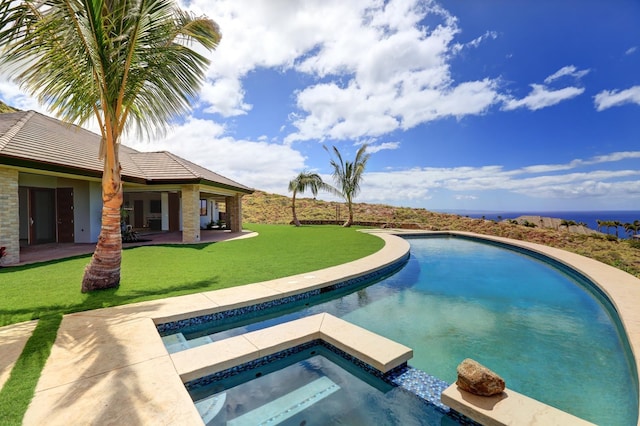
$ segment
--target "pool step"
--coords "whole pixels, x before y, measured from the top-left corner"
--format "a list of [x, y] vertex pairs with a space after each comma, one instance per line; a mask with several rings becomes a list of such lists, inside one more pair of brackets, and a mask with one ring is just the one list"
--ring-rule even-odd
[[191, 340], [187, 340], [182, 333], [171, 334], [173, 335], [162, 336], [162, 340], [166, 348], [169, 353], [175, 353], [184, 350], [204, 345], [210, 343], [212, 343], [212, 339], [208, 335], [197, 338]]
[[214, 342], [213, 341], [209, 335], [206, 335], [201, 337], [189, 340], [188, 343], [189, 347], [193, 348], [196, 347], [204, 345], [210, 343]]
[[194, 403], [196, 407], [205, 424], [207, 424], [213, 420], [222, 409], [226, 401], [226, 392], [221, 392], [223, 393], [216, 394], [201, 400]]
[[258, 425], [263, 424], [276, 425], [286, 420], [316, 403], [340, 389], [340, 387], [325, 375], [289, 393], [253, 410], [235, 418], [227, 421], [227, 426], [242, 425]]

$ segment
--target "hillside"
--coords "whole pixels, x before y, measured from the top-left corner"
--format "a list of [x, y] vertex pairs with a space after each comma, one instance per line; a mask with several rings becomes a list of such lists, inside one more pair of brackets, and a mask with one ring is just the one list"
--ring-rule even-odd
[[[553, 220], [549, 218], [529, 217], [528, 226], [507, 221], [499, 222], [488, 220], [470, 218], [457, 215], [432, 212], [424, 209], [396, 207], [379, 204], [355, 203], [354, 208], [354, 219], [358, 222], [372, 222], [389, 227], [398, 227], [431, 230], [459, 230], [523, 240], [560, 248], [596, 259], [628, 272], [640, 278], [640, 246], [637, 241], [622, 240], [582, 227], [559, 227], [560, 217]], [[243, 197], [243, 220], [247, 223], [287, 224], [291, 222], [291, 198], [279, 195], [257, 191], [253, 194]], [[324, 221], [335, 221], [339, 214], [340, 224], [348, 216], [345, 203], [329, 202], [300, 197], [296, 202], [296, 209], [299, 220]], [[543, 226], [531, 227], [538, 222]], [[545, 224], [551, 228], [543, 228]]]
[[4, 113], [15, 112], [20, 111], [8, 105], [1, 101], [0, 102], [0, 113]]

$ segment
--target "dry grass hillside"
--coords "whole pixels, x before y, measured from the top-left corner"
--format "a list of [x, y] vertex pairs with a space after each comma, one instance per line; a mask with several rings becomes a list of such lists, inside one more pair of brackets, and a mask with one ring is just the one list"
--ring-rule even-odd
[[[357, 222], [367, 222], [392, 227], [399, 227], [430, 230], [459, 230], [529, 241], [563, 249], [596, 259], [628, 272], [640, 278], [640, 241], [618, 240], [610, 236], [578, 227], [565, 228], [558, 225], [559, 220], [553, 221], [541, 218], [540, 226], [531, 227], [535, 221], [529, 221], [530, 227], [505, 221], [501, 222], [479, 219], [473, 219], [457, 215], [431, 212], [425, 209], [406, 208], [377, 204], [355, 203], [354, 218]], [[243, 221], [250, 223], [287, 224], [291, 222], [291, 198], [284, 196], [257, 191], [253, 194], [243, 197]], [[302, 221], [335, 221], [339, 213], [341, 222], [345, 220], [348, 212], [344, 203], [328, 202], [299, 197], [296, 201], [297, 217]], [[545, 224], [552, 227], [545, 229]]]
[[20, 110], [18, 110], [8, 105], [1, 101], [0, 102], [0, 113], [5, 113], [16, 112]]

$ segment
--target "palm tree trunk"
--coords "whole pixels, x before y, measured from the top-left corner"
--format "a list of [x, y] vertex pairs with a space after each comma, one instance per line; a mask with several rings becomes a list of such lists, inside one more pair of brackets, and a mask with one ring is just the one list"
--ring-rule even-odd
[[[123, 200], [123, 194], [119, 162], [117, 158], [117, 148], [106, 155], [105, 168], [102, 181], [102, 194], [103, 202], [101, 230], [96, 247], [90, 263], [85, 269], [81, 291], [85, 293], [91, 291], [118, 287], [120, 282], [122, 238], [121, 233], [121, 208]], [[109, 168], [109, 164], [114, 165]]]
[[296, 195], [295, 191], [294, 191], [292, 199], [292, 208], [293, 220], [294, 224], [296, 227], [300, 227], [301, 225], [297, 217], [296, 212], [295, 205]]
[[353, 206], [351, 201], [349, 201], [348, 204], [348, 209], [349, 215], [348, 219], [343, 225], [343, 227], [348, 227], [352, 226], [354, 221], [353, 218]]

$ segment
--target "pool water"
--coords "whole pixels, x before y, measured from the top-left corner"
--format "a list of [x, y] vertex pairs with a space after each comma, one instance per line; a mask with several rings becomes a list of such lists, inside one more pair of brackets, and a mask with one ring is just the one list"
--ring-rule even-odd
[[445, 415], [408, 392], [387, 384], [381, 380], [357, 371], [357, 367], [348, 365], [348, 361], [342, 361], [334, 354], [322, 347], [314, 347], [287, 359], [204, 386], [189, 391], [207, 425], [325, 425], [431, 425], [454, 424]]
[[329, 313], [410, 347], [415, 351], [410, 365], [450, 383], [456, 381], [456, 366], [465, 358], [473, 358], [501, 375], [509, 388], [600, 425], [636, 425], [638, 414], [637, 377], [626, 342], [619, 334], [617, 320], [612, 317], [602, 301], [567, 273], [520, 252], [461, 238], [410, 238], [411, 258], [400, 271], [377, 283], [327, 301], [328, 294], [309, 302], [310, 306], [296, 305], [280, 318], [252, 318], [253, 323], [233, 328], [228, 323], [204, 332], [202, 326], [183, 330], [184, 336], [196, 345], [215, 339], [220, 327], [230, 329], [219, 335], [225, 337], [320, 312]]

